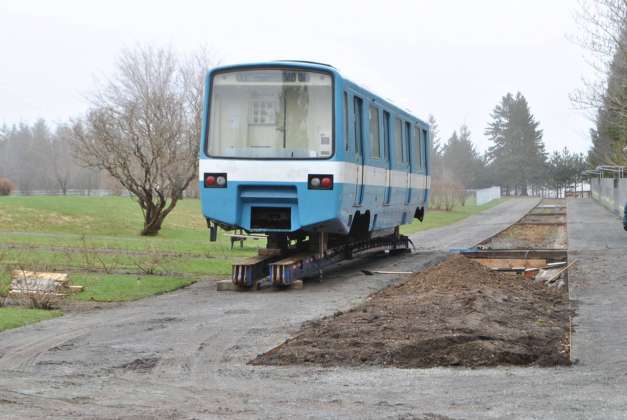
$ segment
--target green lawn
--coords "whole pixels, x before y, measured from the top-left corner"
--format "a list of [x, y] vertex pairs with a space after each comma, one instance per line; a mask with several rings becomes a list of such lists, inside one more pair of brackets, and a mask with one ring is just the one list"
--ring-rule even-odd
[[[85, 290], [71, 299], [103, 301], [127, 301], [174, 290], [188, 285], [205, 276], [229, 276], [232, 262], [240, 258], [257, 254], [257, 247], [265, 246], [265, 241], [247, 241], [244, 247], [231, 250], [228, 238], [219, 233], [217, 242], [209, 242], [207, 227], [201, 212], [199, 199], [186, 199], [180, 202], [164, 223], [162, 231], [155, 237], [143, 237], [139, 235], [143, 222], [139, 206], [129, 198], [119, 197], [0, 197], [0, 245], [5, 245], [0, 250], [0, 296], [6, 296], [10, 280], [9, 270], [13, 268], [42, 271], [68, 271], [73, 284], [85, 286]], [[428, 211], [424, 223], [416, 222], [400, 229], [405, 234], [450, 224], [499, 204], [501, 199], [482, 206], [476, 206], [472, 203], [449, 212]], [[18, 308], [4, 309], [5, 313], [15, 319], [22, 310], [25, 322], [36, 321], [42, 312]], [[50, 312], [55, 317], [60, 313]]]
[[[209, 242], [208, 230], [197, 199], [187, 199], [180, 201], [175, 209], [167, 218], [159, 235], [152, 237], [143, 237], [139, 235], [143, 222], [139, 206], [128, 197], [38, 197], [0, 197], [0, 244], [10, 244], [36, 247], [31, 249], [0, 250], [0, 258], [13, 263], [25, 261], [30, 264], [36, 261], [49, 265], [83, 266], [109, 264], [116, 265], [118, 261], [122, 268], [145, 264], [156, 255], [163, 253], [190, 255], [172, 255], [167, 258], [179, 261], [180, 270], [186, 271], [187, 259], [195, 271], [205, 274], [225, 274], [223, 260], [256, 254], [257, 247], [265, 245], [264, 241], [249, 241], [243, 249], [237, 248], [231, 251], [229, 239], [220, 234], [217, 242]], [[128, 251], [149, 255], [128, 255]], [[45, 248], [55, 247], [54, 252]]]
[[460, 221], [470, 216], [481, 212], [496, 206], [508, 199], [506, 198], [501, 198], [479, 206], [474, 205], [474, 200], [467, 201], [465, 206], [456, 205], [452, 211], [434, 210], [430, 209], [426, 212], [423, 223], [414, 218], [413, 224], [401, 226], [401, 233], [406, 234], [411, 234], [417, 232], [444, 226]]
[[32, 323], [54, 318], [62, 315], [62, 311], [52, 310], [30, 309], [15, 307], [0, 307], [0, 332], [8, 329], [20, 327]]
[[114, 275], [73, 275], [71, 277], [74, 284], [84, 285], [85, 291], [74, 296], [76, 300], [89, 300], [109, 302], [134, 300], [157, 294], [169, 292], [191, 284], [196, 280], [189, 278], [181, 278], [161, 276]]
[[[219, 242], [209, 243], [207, 226], [198, 199], [186, 199], [179, 202], [174, 210], [166, 219], [159, 235], [152, 237], [143, 237], [139, 235], [143, 222], [139, 205], [127, 197], [72, 197], [35, 196], [31, 197], [0, 197], [0, 243], [5, 242], [54, 246], [75, 246], [101, 248], [111, 248], [141, 251], [148, 250], [178, 252], [229, 252], [228, 239], [219, 234]], [[255, 241], [246, 248], [250, 251], [261, 245], [263, 241]]]
[[155, 237], [143, 237], [139, 235], [143, 222], [139, 206], [129, 198], [121, 197], [0, 197], [0, 245], [4, 245], [4, 249], [0, 248], [0, 297], [7, 294], [10, 280], [9, 273], [11, 268], [41, 271], [68, 271], [73, 284], [85, 286], [85, 291], [71, 297], [80, 300], [113, 301], [126, 301], [166, 292], [189, 285], [204, 276], [229, 276], [232, 262], [243, 257], [255, 255], [258, 247], [265, 246], [265, 241], [246, 241], [244, 247], [231, 250], [229, 239], [220, 233], [217, 242], [210, 242], [206, 223], [201, 212], [200, 201], [196, 199], [183, 199], [167, 218], [159, 235]]

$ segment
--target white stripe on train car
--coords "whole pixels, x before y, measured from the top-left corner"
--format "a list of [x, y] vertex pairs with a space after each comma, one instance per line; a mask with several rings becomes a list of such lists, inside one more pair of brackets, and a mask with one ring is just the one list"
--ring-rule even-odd
[[[226, 172], [229, 181], [298, 182], [306, 182], [307, 174], [332, 174], [336, 183], [356, 184], [358, 165], [350, 162], [332, 161], [299, 161], [281, 160], [271, 161], [224, 159], [202, 159], [199, 164], [199, 180], [202, 181], [204, 172]], [[386, 186], [386, 169], [367, 165], [364, 168], [364, 185], [375, 186]], [[390, 187], [407, 188], [407, 172], [395, 170], [390, 170]], [[411, 173], [410, 188], [430, 188], [430, 176]]]

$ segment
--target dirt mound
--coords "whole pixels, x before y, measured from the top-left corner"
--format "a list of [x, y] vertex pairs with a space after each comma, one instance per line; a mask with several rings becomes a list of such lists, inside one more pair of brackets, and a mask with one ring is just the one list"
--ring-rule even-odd
[[410, 278], [401, 284], [387, 288], [370, 296], [365, 303], [345, 313], [340, 313], [305, 325], [298, 335], [250, 362], [259, 365], [315, 364], [326, 366], [351, 366], [368, 365], [422, 368], [441, 366], [461, 366], [472, 367], [506, 365], [525, 365], [552, 366], [569, 364], [569, 308], [567, 292], [537, 285], [510, 274], [496, 273], [463, 256], [452, 256], [442, 263]]

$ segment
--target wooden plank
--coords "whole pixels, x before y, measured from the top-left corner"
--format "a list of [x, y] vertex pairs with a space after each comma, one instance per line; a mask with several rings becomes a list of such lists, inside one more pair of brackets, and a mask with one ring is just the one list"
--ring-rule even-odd
[[12, 280], [29, 280], [33, 281], [44, 280], [53, 281], [59, 283], [68, 283], [68, 273], [37, 272], [18, 270], [12, 270]]
[[225, 233], [224, 236], [229, 237], [236, 238], [240, 238], [244, 239], [248, 238], [257, 239], [265, 239], [268, 237], [264, 235], [256, 235], [236, 234], [231, 234]]
[[15, 290], [11, 290], [8, 295], [10, 297], [18, 297], [26, 295], [26, 296], [31, 295], [53, 296], [56, 297], [65, 297], [69, 294], [67, 293], [62, 293], [54, 292], [56, 293], [37, 291]]
[[465, 256], [471, 258], [486, 258], [505, 259], [509, 258], [514, 259], [545, 259], [550, 262], [561, 261], [565, 260], [567, 256], [567, 251], [559, 249], [545, 249], [517, 250], [513, 249], [505, 250], [480, 250], [473, 249], [460, 252]]
[[556, 280], [562, 273], [566, 271], [576, 263], [576, 260], [574, 260], [570, 263], [564, 268], [560, 270], [552, 277], [548, 280], [547, 279], [547, 283], [550, 283]]
[[12, 280], [10, 286], [10, 296], [32, 295], [64, 296], [70, 293], [68, 273], [59, 273], [37, 272], [21, 270], [12, 270]]
[[493, 269], [500, 269], [523, 268], [538, 268], [546, 266], [547, 262], [545, 259], [510, 259], [502, 258], [504, 259], [490, 258], [475, 258], [474, 261], [476, 261], [483, 265]]

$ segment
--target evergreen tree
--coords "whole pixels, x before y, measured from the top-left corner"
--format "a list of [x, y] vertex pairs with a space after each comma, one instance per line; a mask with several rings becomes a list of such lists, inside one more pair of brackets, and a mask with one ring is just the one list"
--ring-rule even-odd
[[449, 139], [443, 150], [443, 160], [445, 171], [456, 181], [462, 184], [467, 188], [476, 187], [478, 180], [483, 168], [483, 161], [471, 140], [471, 135], [470, 131], [466, 125], [461, 125], [458, 135], [456, 130]]
[[523, 195], [528, 195], [527, 186], [541, 184], [545, 171], [546, 153], [539, 124], [531, 113], [527, 101], [521, 93], [514, 95], [508, 93], [495, 108], [491, 115], [492, 121], [488, 124], [485, 133], [494, 144], [488, 150], [487, 157], [496, 177], [507, 192], [511, 188]]
[[442, 160], [443, 154], [443, 147], [440, 136], [438, 123], [433, 115], [429, 115], [428, 122], [430, 126], [432, 145], [430, 160], [431, 164], [431, 173], [433, 178], [441, 179], [443, 176], [443, 164]]
[[585, 169], [587, 165], [583, 154], [577, 154], [571, 153], [566, 147], [560, 152], [556, 151], [552, 153], [548, 162], [548, 171], [549, 186], [553, 189], [560, 195], [560, 191], [582, 180], [582, 173]]
[[627, 92], [624, 88], [627, 84], [627, 68], [625, 64], [625, 51], [618, 50], [610, 67], [606, 89], [597, 112], [596, 129], [591, 131], [592, 146], [588, 154], [589, 163], [594, 166], [607, 164], [622, 165], [627, 164], [627, 158], [622, 151], [627, 144]]

